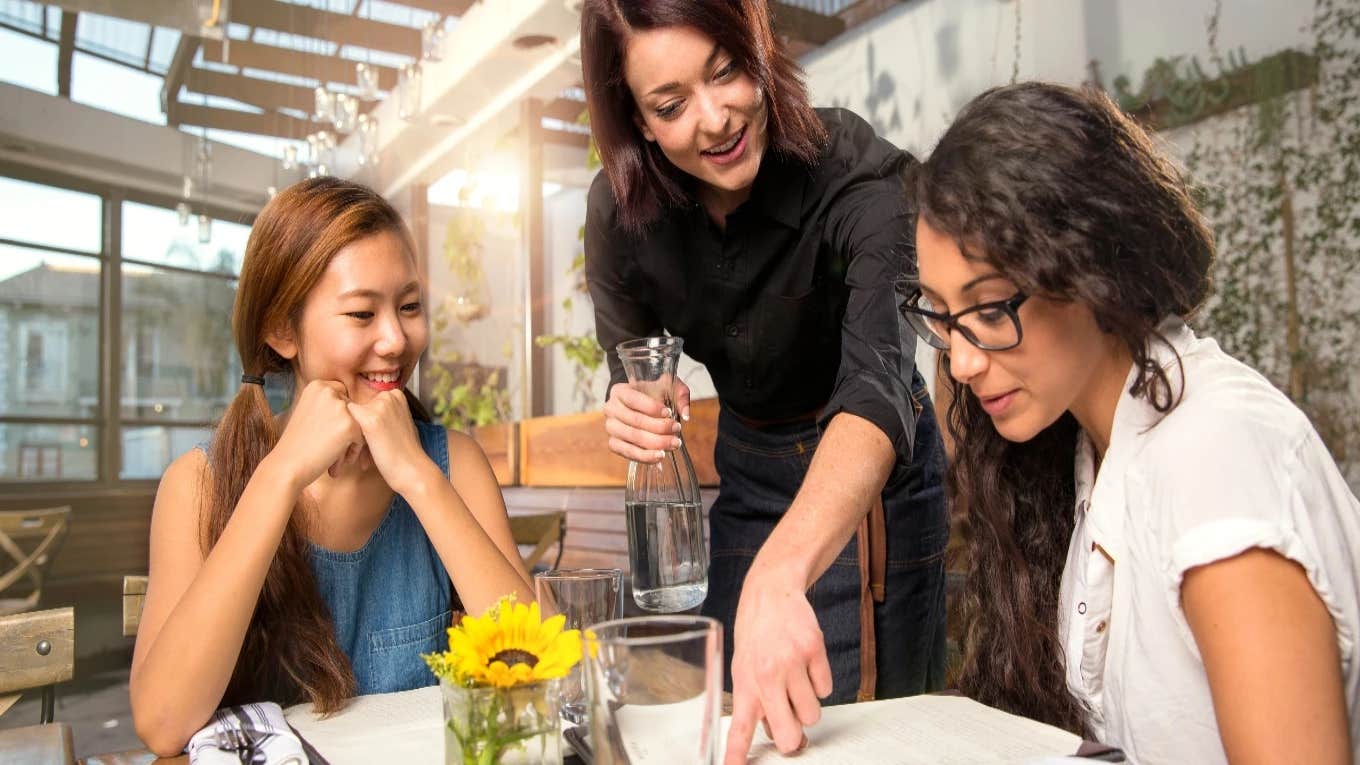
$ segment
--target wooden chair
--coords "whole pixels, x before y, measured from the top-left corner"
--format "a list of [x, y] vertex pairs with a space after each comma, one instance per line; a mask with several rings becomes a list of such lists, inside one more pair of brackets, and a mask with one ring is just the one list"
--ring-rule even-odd
[[[45, 574], [67, 529], [71, 507], [64, 506], [43, 509], [0, 512], [0, 562], [10, 558], [11, 567], [0, 576], [0, 616], [16, 614], [36, 608], [41, 598]], [[7, 597], [3, 595], [21, 581], [26, 581], [32, 589], [25, 595]]]
[[54, 716], [55, 684], [72, 679], [74, 666], [74, 610], [70, 607], [25, 613], [0, 617], [0, 715], [8, 710], [26, 690], [40, 687], [42, 691], [41, 723], [51, 723]]
[[512, 534], [517, 545], [535, 545], [529, 554], [524, 556], [525, 567], [530, 571], [543, 559], [549, 548], [556, 544], [558, 548], [552, 568], [557, 568], [562, 557], [566, 532], [566, 514], [563, 510], [543, 513], [515, 515], [509, 517]]
[[145, 602], [148, 576], [143, 575], [127, 575], [123, 577], [122, 596], [122, 635], [127, 636], [135, 636], [139, 628], [141, 615]]

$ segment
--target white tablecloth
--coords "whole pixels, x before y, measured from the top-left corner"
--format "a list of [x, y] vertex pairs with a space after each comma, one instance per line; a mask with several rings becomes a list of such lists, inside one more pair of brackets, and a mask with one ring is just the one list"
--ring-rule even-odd
[[[444, 765], [444, 735], [441, 691], [437, 685], [404, 692], [363, 696], [354, 699], [344, 710], [325, 720], [314, 713], [310, 704], [296, 705], [285, 710], [285, 719], [332, 765], [369, 765], [380, 762], [402, 763], [406, 765]], [[562, 741], [562, 756], [573, 754], [570, 746]], [[528, 761], [511, 753], [506, 762]]]

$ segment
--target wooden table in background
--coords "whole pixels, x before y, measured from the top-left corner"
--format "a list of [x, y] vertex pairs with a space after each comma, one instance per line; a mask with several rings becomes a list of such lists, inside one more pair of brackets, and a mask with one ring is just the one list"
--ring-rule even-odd
[[0, 730], [0, 760], [8, 765], [74, 765], [75, 761], [71, 728], [65, 723], [56, 722], [47, 724], [30, 726], [14, 729]]

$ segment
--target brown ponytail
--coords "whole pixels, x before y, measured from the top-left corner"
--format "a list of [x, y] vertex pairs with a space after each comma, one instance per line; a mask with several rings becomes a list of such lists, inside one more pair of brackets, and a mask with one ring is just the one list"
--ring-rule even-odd
[[[278, 194], [260, 213], [249, 238], [233, 310], [233, 330], [244, 373], [251, 375], [281, 374], [292, 380], [293, 368], [266, 343], [269, 333], [296, 328], [306, 297], [337, 252], [354, 241], [385, 231], [396, 232], [412, 255], [415, 248], [397, 212], [376, 193], [360, 185], [334, 178], [319, 178], [299, 183]], [[284, 704], [311, 701], [322, 714], [337, 711], [357, 690], [350, 663], [336, 641], [333, 621], [317, 587], [309, 560], [304, 514], [294, 510], [269, 569], [223, 703], [271, 700]], [[275, 445], [280, 435], [262, 386], [244, 383], [215, 429], [209, 453], [201, 500], [201, 542], [205, 555], [221, 536], [254, 470]]]

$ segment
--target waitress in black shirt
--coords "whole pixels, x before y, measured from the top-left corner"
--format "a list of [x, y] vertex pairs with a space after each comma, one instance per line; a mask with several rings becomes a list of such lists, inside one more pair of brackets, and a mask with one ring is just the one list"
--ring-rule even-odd
[[[899, 318], [894, 283], [914, 268], [913, 224], [902, 176], [914, 161], [849, 111], [811, 109], [797, 68], [774, 35], [764, 0], [585, 0], [581, 46], [591, 126], [605, 167], [590, 189], [585, 238], [586, 274], [612, 376], [605, 412], [610, 448], [624, 458], [653, 463], [684, 434], [658, 403], [629, 387], [613, 348], [619, 341], [666, 332], [685, 338], [685, 351], [708, 367], [722, 403], [715, 460], [722, 488], [710, 512], [711, 576], [703, 612], [723, 621], [735, 708], [727, 761], [743, 763], [756, 721], [764, 717], [782, 752], [801, 746], [801, 728], [819, 719], [819, 698], [837, 702], [924, 692], [942, 684], [944, 658], [944, 551], [948, 533], [942, 490], [943, 452], [933, 413], [914, 363], [915, 334]], [[681, 384], [675, 402], [682, 421], [688, 417], [689, 390]]]

